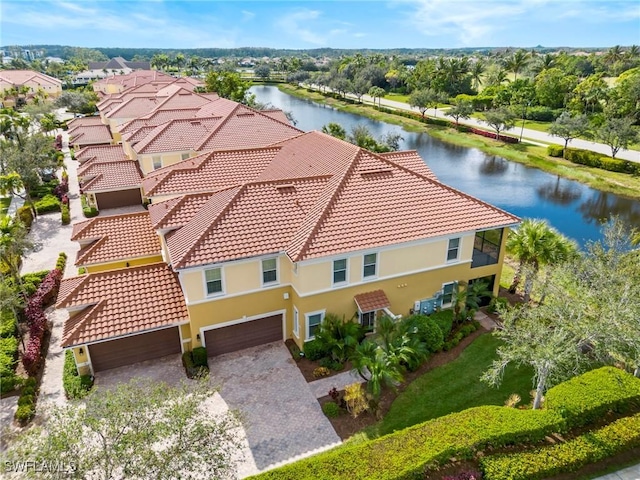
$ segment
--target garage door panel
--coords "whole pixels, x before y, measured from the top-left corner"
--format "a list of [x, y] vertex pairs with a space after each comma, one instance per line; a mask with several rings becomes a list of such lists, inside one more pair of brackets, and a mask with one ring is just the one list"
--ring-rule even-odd
[[138, 189], [132, 189], [119, 191], [96, 193], [96, 198], [98, 209], [115, 208], [136, 205], [141, 205], [142, 203], [141, 191]]
[[168, 355], [181, 353], [180, 337], [177, 326], [156, 331], [90, 345], [89, 352], [94, 371], [96, 372], [161, 357]]
[[209, 356], [213, 356], [236, 351], [272, 342], [283, 340], [282, 327], [282, 314], [276, 315], [221, 328], [209, 330], [205, 332], [205, 344]]

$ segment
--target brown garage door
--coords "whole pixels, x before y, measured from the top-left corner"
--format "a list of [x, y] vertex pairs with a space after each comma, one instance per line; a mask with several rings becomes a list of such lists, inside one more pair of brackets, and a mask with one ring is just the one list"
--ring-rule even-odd
[[282, 314], [267, 317], [227, 327], [209, 330], [205, 332], [205, 342], [207, 351], [209, 356], [219, 355], [271, 342], [282, 340], [283, 336], [282, 331]]
[[96, 193], [96, 199], [99, 210], [109, 208], [114, 208], [135, 205], [141, 205], [142, 201], [140, 189], [129, 189], [131, 190], [126, 190], [111, 192]]
[[156, 331], [90, 345], [89, 352], [94, 371], [96, 372], [131, 364], [172, 354], [177, 354], [181, 352], [180, 338], [177, 326]]

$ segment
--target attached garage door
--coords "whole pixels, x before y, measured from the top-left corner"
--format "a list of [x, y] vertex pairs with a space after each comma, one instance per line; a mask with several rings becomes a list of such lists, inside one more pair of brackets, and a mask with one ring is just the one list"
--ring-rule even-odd
[[114, 208], [135, 205], [141, 205], [142, 203], [141, 192], [139, 188], [134, 189], [112, 192], [108, 192], [96, 193], [96, 198], [98, 209]]
[[282, 314], [273, 316], [267, 317], [227, 327], [209, 330], [205, 332], [205, 342], [207, 351], [209, 356], [218, 355], [256, 346], [263, 344], [283, 340], [282, 325]]
[[94, 371], [96, 372], [131, 364], [168, 355], [181, 353], [180, 337], [177, 326], [156, 331], [90, 345], [89, 352]]

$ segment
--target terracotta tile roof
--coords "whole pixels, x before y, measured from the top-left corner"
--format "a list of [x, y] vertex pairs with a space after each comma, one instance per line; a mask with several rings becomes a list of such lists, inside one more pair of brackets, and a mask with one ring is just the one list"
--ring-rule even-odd
[[182, 109], [158, 109], [148, 114], [125, 123], [116, 127], [116, 130], [122, 133], [122, 134], [135, 132], [142, 127], [152, 126], [154, 127], [175, 119], [193, 118], [199, 110], [198, 108], [186, 108]]
[[62, 341], [63, 347], [83, 344], [176, 324], [189, 320], [183, 294], [176, 274], [164, 263], [143, 266], [90, 274], [62, 280], [57, 303], [57, 308], [67, 308], [88, 307], [83, 311], [68, 319], [64, 325]]
[[151, 172], [143, 180], [143, 189], [147, 196], [174, 195], [180, 195], [190, 193], [213, 192], [250, 181], [256, 178], [272, 160], [278, 152], [279, 148], [266, 147], [257, 149], [234, 150], [206, 153]]
[[191, 220], [183, 227], [166, 235], [167, 243], [174, 268], [182, 268], [283, 251], [289, 238], [294, 234], [298, 226], [326, 186], [329, 177], [318, 177], [293, 180], [249, 183], [241, 187], [236, 187], [214, 194]]
[[145, 138], [152, 131], [157, 127], [153, 125], [148, 126], [143, 126], [136, 129], [130, 132], [121, 134], [122, 140], [131, 144], [132, 145]]
[[200, 117], [225, 117], [234, 111], [240, 105], [239, 103], [225, 98], [218, 97], [203, 105], [199, 109], [196, 116]]
[[142, 174], [137, 161], [126, 160], [128, 161], [106, 162], [93, 162], [84, 169], [82, 175], [83, 179], [82, 190], [85, 192], [94, 192], [114, 190], [129, 189], [141, 186], [142, 180]]
[[71, 240], [80, 242], [81, 248], [77, 255], [75, 265], [79, 266], [112, 262], [123, 260], [159, 255], [161, 251], [159, 238], [151, 224], [149, 213], [148, 211], [136, 213], [96, 217], [73, 225]]
[[98, 125], [103, 125], [102, 118], [98, 115], [90, 115], [92, 116], [80, 117], [71, 119], [67, 122], [68, 130], [74, 129], [79, 126]]
[[114, 161], [129, 160], [123, 149], [122, 145], [89, 145], [75, 152], [75, 158], [82, 164], [91, 160], [95, 160], [99, 162], [108, 161]]
[[436, 176], [433, 172], [427, 165], [418, 152], [414, 150], [408, 151], [389, 152], [378, 154], [384, 158], [390, 160], [399, 165], [412, 170], [426, 177], [437, 180]]
[[358, 307], [359, 311], [364, 313], [391, 307], [390, 303], [384, 291], [382, 290], [375, 290], [375, 291], [359, 294], [354, 296], [354, 299]]
[[[272, 162], [254, 182], [212, 196], [185, 226], [166, 236], [174, 268], [182, 268], [284, 251], [295, 261], [361, 250], [487, 228], [495, 228], [517, 223], [519, 218], [447, 186], [434, 179], [385, 158], [329, 136], [314, 132], [280, 143]], [[235, 152], [239, 159], [257, 150]]]
[[290, 121], [283, 110], [275, 109], [271, 109], [269, 110], [260, 110], [260, 113], [264, 115], [268, 116], [274, 119], [287, 124], [290, 124]]
[[49, 85], [57, 85], [61, 87], [62, 81], [58, 79], [42, 73], [30, 70], [2, 70], [0, 73], [0, 80], [15, 85], [22, 85], [30, 81], [42, 85], [46, 84]]
[[148, 208], [151, 222], [153, 228], [158, 230], [173, 229], [183, 226], [192, 218], [208, 200], [212, 195], [212, 193], [196, 194], [186, 195], [159, 202], [150, 204]]
[[267, 145], [302, 134], [301, 130], [239, 105], [224, 118], [218, 117], [206, 117], [172, 120], [158, 127], [149, 133], [145, 139], [139, 141], [133, 148], [139, 154], [181, 151], [187, 150], [194, 151], [220, 150], [257, 147]]
[[163, 72], [152, 70], [137, 70], [125, 75], [117, 75], [104, 78], [94, 83], [94, 85], [113, 84], [122, 85], [128, 88], [134, 86], [154, 82], [158, 83], [163, 81], [169, 83], [175, 80], [175, 78]]
[[172, 120], [157, 126], [147, 134], [147, 136], [136, 143], [132, 148], [139, 154], [145, 154], [163, 152], [185, 151], [191, 150], [205, 138], [212, 134], [216, 126], [223, 120], [219, 117], [208, 117], [206, 118], [192, 118]]
[[82, 145], [97, 144], [108, 144], [112, 142], [112, 137], [108, 126], [104, 125], [80, 125], [69, 130], [68, 132], [70, 139], [70, 143]]
[[199, 107], [211, 101], [211, 99], [183, 88], [180, 88], [168, 95], [162, 96], [159, 93], [152, 95], [130, 98], [111, 110], [105, 115], [109, 118], [136, 118], [148, 114], [156, 109], [165, 109], [188, 108]]

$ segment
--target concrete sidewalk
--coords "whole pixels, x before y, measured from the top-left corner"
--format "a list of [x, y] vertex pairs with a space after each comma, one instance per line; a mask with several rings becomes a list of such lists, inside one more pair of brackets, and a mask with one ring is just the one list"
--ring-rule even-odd
[[607, 475], [595, 478], [594, 480], [640, 480], [640, 462], [639, 464], [629, 467]]

